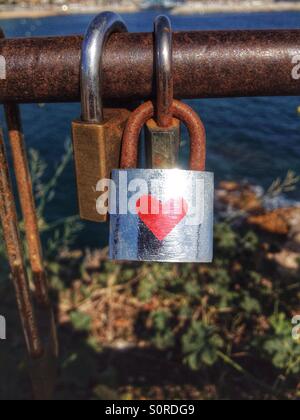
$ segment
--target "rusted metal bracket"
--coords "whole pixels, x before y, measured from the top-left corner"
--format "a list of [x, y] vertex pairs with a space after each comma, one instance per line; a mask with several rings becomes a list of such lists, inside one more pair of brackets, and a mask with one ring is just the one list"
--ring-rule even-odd
[[[46, 274], [44, 266], [36, 213], [30, 175], [21, 124], [20, 111], [18, 105], [14, 104], [6, 104], [5, 109], [6, 117], [15, 173], [24, 222], [26, 239], [29, 255], [29, 259], [35, 290], [35, 298], [38, 304], [34, 312], [32, 301], [28, 301], [33, 318], [28, 317], [31, 321], [41, 346], [41, 351], [39, 355], [32, 351], [32, 342], [33, 338], [29, 337], [28, 341], [30, 345], [28, 349], [30, 373], [32, 382], [34, 395], [36, 399], [50, 399], [54, 389], [56, 376], [56, 368], [58, 353], [58, 342], [56, 328], [53, 311], [49, 298]], [[19, 283], [19, 290], [17, 290], [17, 300], [19, 295], [30, 296], [30, 292], [24, 266], [21, 269], [23, 280], [22, 284]], [[20, 314], [23, 326], [26, 325], [28, 315], [26, 311], [20, 309]], [[17, 216], [13, 207], [10, 216], [15, 222], [15, 229], [17, 229]], [[20, 241], [16, 244], [20, 255], [24, 252]], [[14, 199], [10, 184], [7, 185], [10, 189], [9, 196], [12, 201]], [[12, 278], [16, 278], [12, 269]], [[12, 251], [8, 246], [8, 252]], [[4, 157], [4, 148], [2, 151]]]
[[29, 258], [32, 271], [36, 297], [39, 303], [44, 306], [49, 306], [48, 288], [46, 276], [43, 264], [43, 259], [38, 227], [38, 222], [35, 207], [30, 175], [26, 153], [19, 108], [17, 104], [7, 104], [4, 106], [6, 117], [10, 144], [12, 152], [14, 168], [25, 227], [26, 238], [28, 246]]
[[34, 393], [36, 399], [41, 399], [50, 398], [49, 386], [47, 374], [36, 368], [40, 361], [45, 359], [45, 350], [39, 330], [36, 314], [34, 309], [24, 259], [21, 239], [19, 229], [16, 210], [10, 177], [8, 167], [2, 130], [0, 132], [0, 215], [4, 240], [6, 245], [7, 253], [19, 311], [20, 315], [28, 353], [30, 360], [30, 369]]
[[[35, 298], [39, 305], [34, 309], [24, 258], [23, 248], [19, 230], [17, 214], [6, 155], [3, 135], [0, 131], [0, 216], [12, 277], [14, 283], [18, 306], [25, 336], [29, 358], [29, 363], [34, 395], [36, 399], [47, 399], [51, 398], [55, 385], [56, 365], [58, 354], [58, 341], [53, 311], [49, 300], [47, 279], [44, 266], [36, 212], [31, 181], [19, 108], [17, 104], [10, 103], [4, 105], [17, 185], [24, 221], [26, 239], [28, 248], [30, 265], [35, 289]], [[0, 37], [5, 36], [0, 28]]]
[[28, 352], [32, 357], [37, 358], [41, 357], [43, 353], [43, 347], [39, 336], [36, 319], [34, 312], [26, 269], [23, 254], [21, 239], [19, 229], [15, 204], [9, 172], [3, 135], [2, 131], [0, 131], [0, 215], [4, 240], [6, 246], [8, 259], [16, 294], [18, 307], [20, 313], [27, 346]]
[[[300, 30], [256, 30], [254, 31], [210, 31], [178, 32], [173, 34], [173, 55], [174, 97], [181, 98], [229, 97], [253, 96], [300, 95], [300, 80], [292, 78], [292, 71], [295, 66], [294, 57], [300, 54]], [[57, 37], [10, 39], [0, 40], [0, 53], [6, 60], [6, 80], [0, 80], [0, 102], [17, 102], [21, 103], [42, 102], [63, 102], [80, 101], [80, 56], [82, 36], [69, 36]], [[125, 100], [144, 99], [155, 97], [153, 56], [153, 33], [113, 34], [108, 42], [103, 58], [104, 98], [111, 100]]]

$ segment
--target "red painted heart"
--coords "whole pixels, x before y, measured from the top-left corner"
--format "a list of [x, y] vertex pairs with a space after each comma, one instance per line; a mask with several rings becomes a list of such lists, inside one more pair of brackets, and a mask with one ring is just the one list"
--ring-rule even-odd
[[136, 209], [139, 217], [150, 230], [155, 235], [157, 239], [161, 241], [167, 237], [171, 232], [185, 217], [188, 211], [188, 203], [182, 198], [171, 199], [164, 203], [150, 195], [145, 195], [136, 201]]

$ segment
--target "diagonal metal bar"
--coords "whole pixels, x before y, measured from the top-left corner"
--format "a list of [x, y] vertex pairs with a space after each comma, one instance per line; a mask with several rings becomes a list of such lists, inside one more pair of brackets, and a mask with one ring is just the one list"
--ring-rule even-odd
[[[13, 161], [18, 190], [24, 221], [26, 238], [29, 255], [29, 259], [35, 287], [35, 296], [39, 305], [36, 309], [38, 325], [35, 324], [35, 331], [38, 336], [39, 341], [43, 343], [43, 350], [36, 356], [29, 347], [29, 360], [30, 372], [35, 399], [50, 399], [53, 393], [56, 379], [56, 369], [58, 353], [58, 342], [57, 333], [53, 311], [50, 303], [48, 289], [46, 274], [44, 266], [38, 226], [38, 220], [35, 206], [31, 179], [25, 145], [25, 141], [23, 133], [19, 105], [12, 103], [4, 105], [9, 136], [10, 143], [12, 151]], [[30, 293], [27, 279], [27, 286], [21, 283], [19, 291], [21, 295], [26, 293], [30, 300]], [[24, 326], [28, 322], [26, 313], [21, 312], [21, 318]], [[4, 37], [4, 34], [0, 27], [0, 37]], [[22, 251], [20, 244], [20, 256]], [[15, 215], [16, 224], [17, 222], [17, 216]], [[33, 314], [33, 308], [31, 303], [32, 311]], [[11, 198], [13, 200], [12, 191]]]
[[47, 280], [43, 262], [43, 257], [38, 227], [38, 223], [33, 195], [31, 179], [26, 152], [24, 139], [21, 122], [19, 106], [16, 104], [4, 104], [9, 137], [13, 160], [14, 168], [25, 227], [25, 231], [28, 248], [30, 264], [31, 266], [35, 288], [36, 297], [39, 303], [45, 306], [49, 306], [49, 301]]
[[37, 358], [41, 357], [43, 353], [43, 347], [39, 336], [37, 324], [32, 302], [27, 274], [23, 257], [23, 252], [18, 224], [17, 215], [8, 167], [2, 130], [0, 128], [0, 216], [5, 244], [15, 290], [16, 294], [17, 302], [23, 327], [28, 352], [32, 357]]

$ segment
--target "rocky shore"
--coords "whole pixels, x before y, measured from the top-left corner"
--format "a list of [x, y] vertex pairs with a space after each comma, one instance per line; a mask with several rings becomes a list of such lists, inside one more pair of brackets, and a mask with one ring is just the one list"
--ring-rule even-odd
[[257, 231], [262, 241], [267, 237], [271, 243], [275, 243], [279, 241], [280, 245], [277, 250], [267, 253], [267, 259], [275, 262], [278, 268], [282, 271], [287, 270], [295, 271], [299, 270], [300, 252], [300, 204], [296, 204], [267, 210], [264, 205], [264, 195], [258, 192], [258, 188], [247, 184], [243, 185], [235, 182], [221, 182], [216, 192], [216, 199], [217, 213], [228, 214], [229, 219], [235, 218], [236, 222], [242, 226], [247, 226]]
[[172, 12], [173, 14], [178, 15], [204, 14], [207, 13], [248, 13], [269, 12], [292, 11], [300, 11], [300, 3], [292, 1], [279, 1], [275, 2], [271, 1], [261, 1], [241, 1], [240, 2], [230, 1], [225, 3], [216, 1], [217, 2], [211, 2], [205, 3], [194, 1], [189, 1], [185, 3], [174, 8]]
[[13, 7], [0, 6], [0, 19], [29, 18], [40, 18], [44, 17], [57, 16], [77, 14], [96, 14], [108, 10], [120, 13], [135, 13], [139, 11], [138, 6], [133, 3], [130, 2], [122, 4], [114, 3], [108, 6], [87, 6], [78, 5], [74, 4], [69, 6], [67, 5], [59, 6], [55, 5], [35, 6], [31, 6], [21, 7], [17, 6]]
[[[179, 4], [169, 11], [170, 14], [179, 15], [204, 14], [207, 13], [241, 13], [264, 12], [300, 11], [300, 3], [293, 1], [263, 1], [259, 0], [255, 1], [216, 1], [203, 2], [197, 1], [188, 1], [182, 4]], [[12, 6], [0, 5], [0, 19], [25, 18], [37, 18], [51, 16], [78, 14], [95, 14], [108, 9], [114, 11], [121, 13], [135, 13], [140, 12], [141, 8], [138, 2], [129, 1], [122, 3], [111, 3], [110, 6], [73, 4], [56, 5]]]

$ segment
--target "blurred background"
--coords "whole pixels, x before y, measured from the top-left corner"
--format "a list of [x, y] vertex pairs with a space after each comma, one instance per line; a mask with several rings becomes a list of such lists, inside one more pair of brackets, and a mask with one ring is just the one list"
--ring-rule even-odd
[[[199, 113], [206, 127], [208, 147], [208, 169], [216, 173], [216, 188], [215, 262], [209, 266], [166, 264], [117, 264], [107, 261], [108, 228], [79, 220], [70, 134], [71, 122], [80, 115], [80, 104], [38, 104], [21, 106], [26, 142], [30, 159], [45, 255], [61, 343], [60, 371], [55, 398], [78, 399], [274, 399], [278, 398], [297, 399], [300, 395], [300, 343], [292, 338], [292, 317], [299, 313], [300, 212], [299, 205], [300, 144], [299, 140], [300, 100], [296, 97], [275, 97], [196, 100], [189, 102]], [[174, 30], [271, 29], [300, 28], [300, 1], [175, 1], [171, 0], [69, 1], [54, 0], [0, 1], [0, 24], [7, 37], [21, 37], [83, 34], [94, 14], [102, 10], [119, 11], [132, 32], [152, 31], [154, 17], [161, 12], [170, 16]], [[3, 242], [0, 247], [0, 314], [7, 318], [8, 340], [0, 342], [0, 399], [31, 399], [31, 389], [27, 373], [25, 350], [13, 292], [9, 281]], [[181, 166], [186, 165], [189, 149], [187, 133], [183, 132], [181, 148]], [[4, 114], [0, 109], [0, 125], [5, 129]]]

